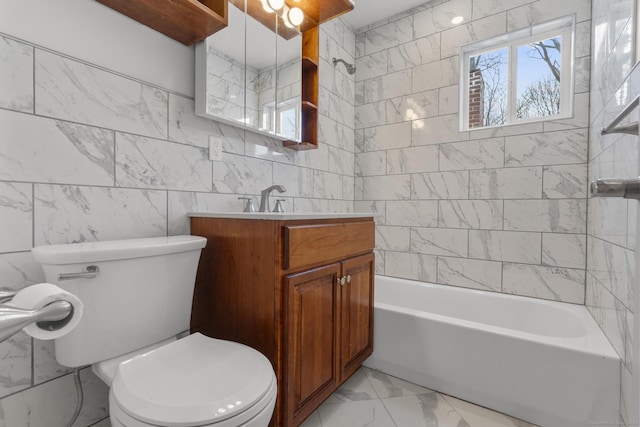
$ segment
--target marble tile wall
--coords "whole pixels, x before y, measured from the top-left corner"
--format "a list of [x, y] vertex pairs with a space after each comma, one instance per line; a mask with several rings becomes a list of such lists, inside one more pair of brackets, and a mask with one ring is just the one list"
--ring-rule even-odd
[[[637, 202], [620, 199], [596, 199], [589, 199], [587, 230], [587, 272], [586, 305], [622, 359], [621, 374], [621, 422], [625, 425], [636, 425], [638, 420], [631, 418], [633, 412], [637, 413], [638, 402], [634, 402], [631, 395], [632, 372], [633, 348], [634, 295], [637, 281], [635, 255], [637, 232], [636, 228]], [[601, 135], [600, 130], [610, 122], [640, 91], [640, 69], [634, 66], [633, 55], [634, 43], [633, 0], [592, 0], [592, 33], [591, 83], [589, 167], [589, 179], [610, 177], [621, 178], [634, 178], [640, 175], [638, 164], [638, 137], [621, 134]], [[637, 112], [630, 120], [636, 121], [638, 117]]]
[[[356, 211], [378, 211], [377, 244], [377, 267], [379, 274], [581, 304], [585, 302], [588, 120], [591, 13], [590, 0], [531, 0], [506, 1], [484, 0], [447, 0], [428, 3], [356, 31], [356, 100], [355, 135]], [[574, 115], [572, 119], [459, 132], [459, 46], [571, 14], [576, 14], [577, 25]], [[463, 23], [455, 26], [450, 20], [457, 15], [465, 18]]]
[[[17, 39], [0, 33], [0, 285], [18, 289], [45, 279], [29, 250], [36, 245], [171, 235], [189, 233], [188, 211], [241, 211], [242, 205], [237, 196], [259, 197], [260, 190], [274, 183], [285, 185], [286, 211], [353, 211], [354, 187], [354, 78], [329, 63], [334, 55], [353, 63], [355, 55], [355, 33], [339, 19], [321, 27], [319, 150], [298, 153], [281, 148], [281, 142], [220, 123], [195, 116], [193, 99], [93, 65]], [[55, 362], [52, 343], [34, 340], [21, 333], [0, 345], [0, 426], [65, 426], [74, 409], [75, 397], [72, 373]], [[77, 426], [108, 425], [107, 387], [87, 369], [81, 370], [85, 389], [85, 405]], [[223, 137], [223, 162], [210, 162], [207, 151], [209, 134]]]

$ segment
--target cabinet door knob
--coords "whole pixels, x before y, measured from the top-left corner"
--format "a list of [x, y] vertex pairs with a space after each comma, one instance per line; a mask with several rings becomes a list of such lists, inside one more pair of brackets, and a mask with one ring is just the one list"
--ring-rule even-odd
[[345, 282], [345, 280], [346, 280], [344, 276], [342, 277], [337, 279], [337, 283], [342, 286], [344, 286]]
[[348, 274], [346, 277], [346, 281], [347, 283], [351, 283], [351, 276]]

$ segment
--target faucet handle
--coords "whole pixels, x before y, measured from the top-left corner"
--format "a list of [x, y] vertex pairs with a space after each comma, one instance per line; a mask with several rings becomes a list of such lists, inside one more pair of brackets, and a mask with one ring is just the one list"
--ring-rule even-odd
[[274, 208], [272, 212], [277, 213], [283, 213], [284, 211], [283, 207], [282, 206], [282, 202], [286, 201], [284, 200], [286, 199], [276, 199], [276, 203]]
[[256, 210], [255, 206], [253, 202], [253, 198], [251, 197], [238, 197], [239, 200], [245, 200], [243, 212], [256, 212]]

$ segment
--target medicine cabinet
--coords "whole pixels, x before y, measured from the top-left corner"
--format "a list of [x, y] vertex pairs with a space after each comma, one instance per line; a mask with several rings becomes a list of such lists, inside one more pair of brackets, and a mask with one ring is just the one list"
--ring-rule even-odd
[[[196, 114], [222, 121], [283, 140], [286, 147], [299, 150], [317, 148], [318, 107], [319, 25], [353, 9], [353, 0], [284, 0], [284, 8], [276, 13], [269, 9], [267, 0], [173, 0], [169, 1], [147, 0], [96, 0], [109, 7], [188, 46], [198, 42], [196, 49]], [[297, 8], [303, 13], [303, 21], [296, 27], [285, 24], [282, 11]]]
[[300, 141], [301, 101], [301, 75], [302, 35], [297, 29], [286, 26], [279, 15], [265, 11], [259, 1], [247, 0], [230, 0], [228, 8], [228, 26], [212, 35], [196, 45], [196, 114], [284, 140]]

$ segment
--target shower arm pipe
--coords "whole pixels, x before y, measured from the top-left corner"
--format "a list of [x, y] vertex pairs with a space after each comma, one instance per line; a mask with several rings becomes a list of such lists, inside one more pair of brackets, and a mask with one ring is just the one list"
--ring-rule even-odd
[[604, 135], [615, 133], [623, 133], [635, 135], [638, 135], [638, 122], [632, 123], [628, 125], [617, 127], [618, 124], [624, 119], [636, 108], [637, 108], [640, 102], [640, 95], [638, 95], [612, 120], [610, 124], [602, 129], [601, 134]]
[[354, 74], [356, 70], [356, 69], [355, 65], [349, 63], [342, 59], [336, 58], [334, 57], [332, 60], [333, 65], [336, 66], [340, 62], [344, 64], [347, 72], [350, 74]]

